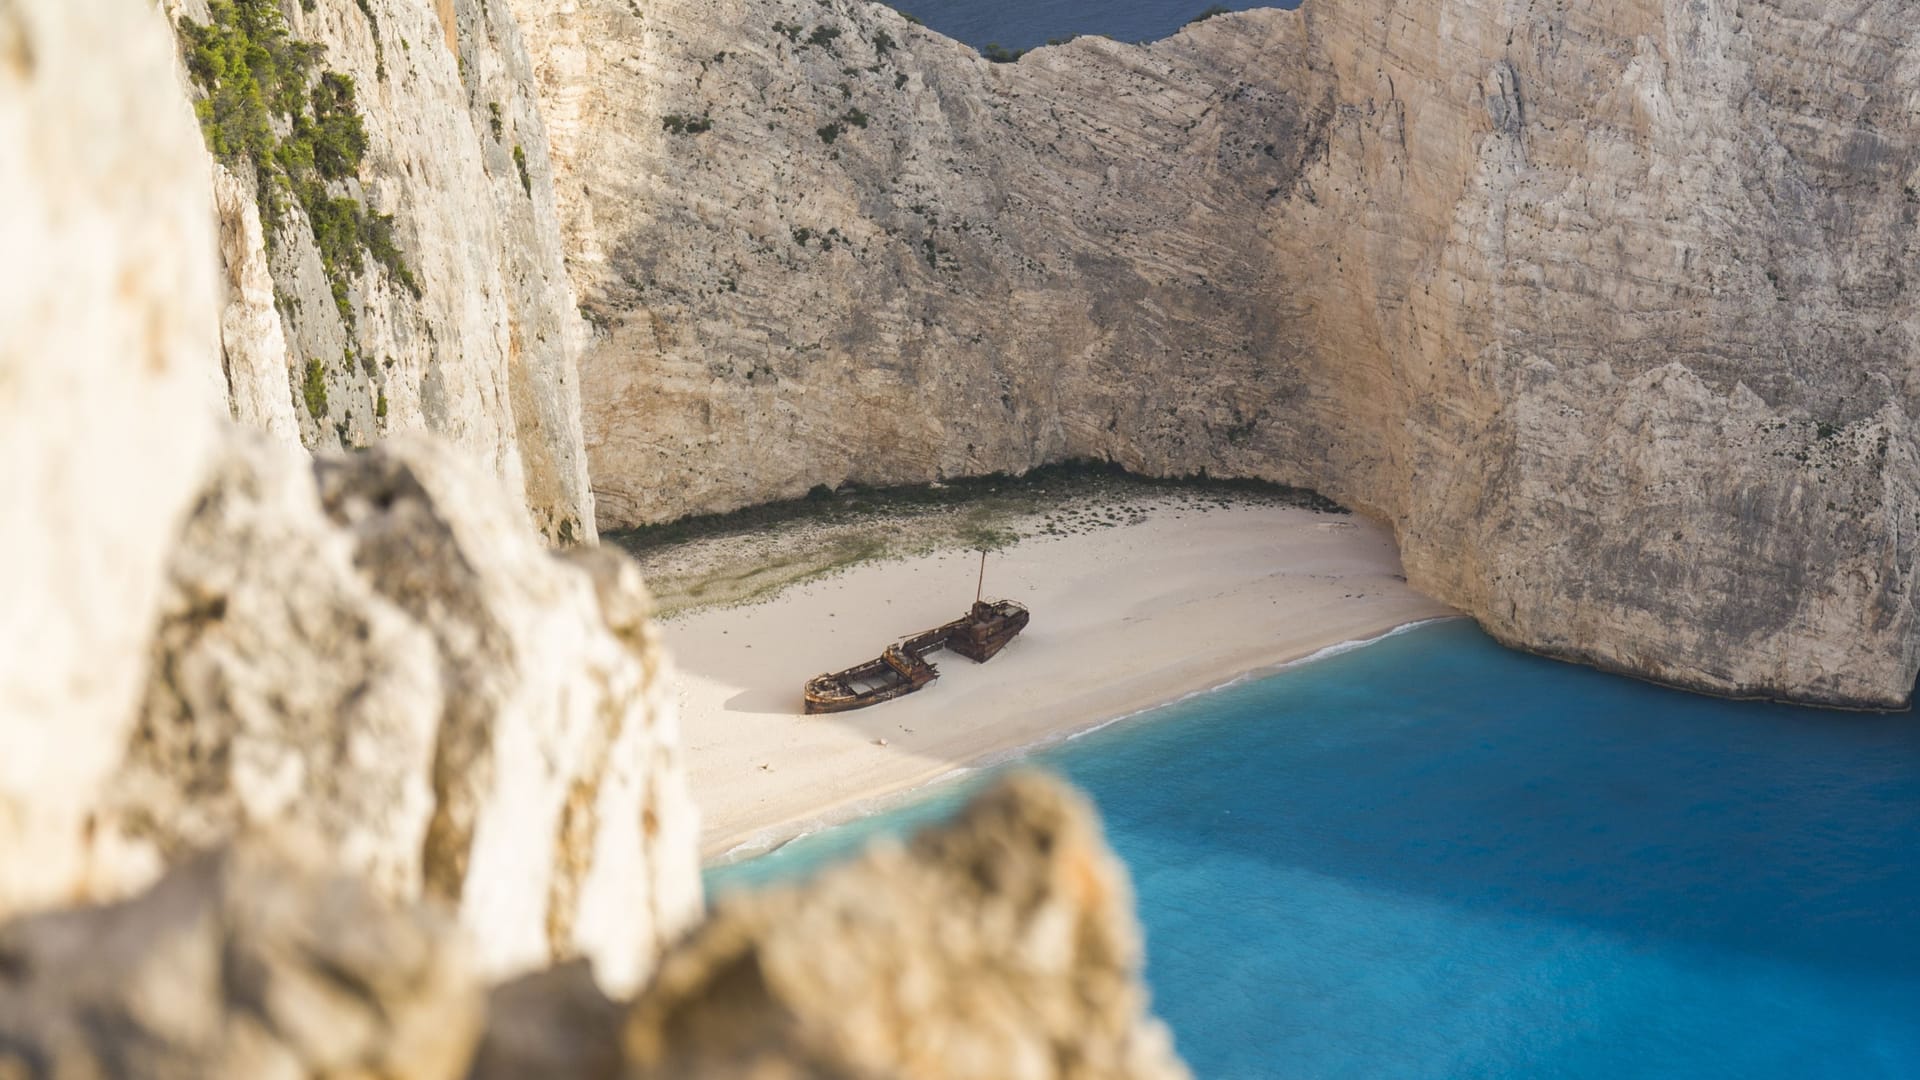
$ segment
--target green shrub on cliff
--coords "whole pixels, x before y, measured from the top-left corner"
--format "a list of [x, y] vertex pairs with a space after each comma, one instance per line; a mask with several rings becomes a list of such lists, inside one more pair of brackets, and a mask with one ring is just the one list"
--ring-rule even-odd
[[512, 156], [524, 191], [527, 196], [532, 197], [532, 188], [531, 179], [526, 157], [522, 145], [516, 144], [513, 149]]
[[310, 416], [318, 421], [327, 414], [329, 405], [325, 377], [325, 364], [317, 358], [308, 360], [302, 389], [305, 406]]
[[393, 239], [393, 217], [369, 211], [352, 197], [333, 193], [332, 184], [356, 176], [369, 144], [351, 76], [319, 69], [320, 46], [292, 38], [275, 0], [213, 0], [206, 25], [183, 20], [179, 26], [189, 76], [205, 96], [195, 105], [210, 151], [230, 167], [250, 168], [255, 178], [261, 215], [271, 245], [282, 222], [291, 196], [307, 217], [342, 318], [351, 322], [347, 279], [364, 271], [364, 256], [369, 254], [417, 297], [421, 290]]
[[670, 114], [662, 117], [663, 129], [675, 135], [698, 135], [710, 131], [713, 125], [710, 116], [689, 117], [676, 114]]
[[189, 74], [207, 96], [195, 105], [210, 148], [215, 155], [228, 160], [244, 157], [257, 163], [270, 160], [278, 141], [271, 119], [303, 110], [308, 77], [320, 50], [317, 46], [290, 39], [278, 7], [266, 0], [239, 0], [212, 3], [207, 26], [185, 21], [180, 26]]

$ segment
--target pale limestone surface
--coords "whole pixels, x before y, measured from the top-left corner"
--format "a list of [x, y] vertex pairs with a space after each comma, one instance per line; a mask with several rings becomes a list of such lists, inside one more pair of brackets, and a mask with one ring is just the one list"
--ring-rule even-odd
[[[372, 259], [349, 291], [350, 321], [338, 312], [305, 216], [292, 205], [269, 245], [247, 222], [253, 176], [238, 177], [245, 196], [217, 187], [230, 291], [248, 302], [224, 324], [229, 381], [235, 418], [281, 435], [289, 419], [309, 449], [364, 446], [390, 434], [429, 431], [484, 463], [525, 502], [535, 526], [558, 543], [591, 541], [595, 520], [581, 446], [576, 365], [582, 323], [562, 264], [544, 132], [531, 90], [529, 60], [506, 9], [477, 0], [320, 0], [286, 5], [293, 36], [322, 45], [322, 66], [352, 76], [370, 144], [360, 175], [336, 190], [395, 218], [396, 240], [421, 291], [418, 298]], [[312, 414], [301, 391], [307, 365], [316, 359], [323, 365], [327, 405]], [[258, 267], [270, 269], [268, 303], [282, 326], [278, 345], [265, 327]], [[174, 20], [205, 21], [205, 0], [169, 0]], [[517, 146], [526, 160], [525, 182], [513, 154]]]
[[208, 391], [218, 300], [206, 162], [191, 113], [173, 90], [171, 40], [160, 18], [135, 0], [78, 4], [60, 0], [17, 0], [0, 6], [0, 234], [7, 252], [0, 265], [0, 580], [0, 914], [83, 894], [95, 869], [84, 818], [100, 783], [116, 763], [135, 700], [171, 534], [188, 505], [220, 404]]
[[1715, 692], [1876, 707], [1904, 702], [1920, 665], [1911, 591], [1920, 507], [1913, 432], [1920, 316], [1908, 270], [1920, 255], [1920, 136], [1910, 95], [1920, 67], [1907, 4], [1634, 0], [1547, 8], [1476, 0], [1311, 0], [1299, 11], [1218, 16], [1147, 48], [1088, 38], [996, 66], [878, 6], [846, 0], [692, 0], [638, 8], [618, 0], [518, 3], [549, 125], [568, 268], [596, 330], [582, 361], [584, 425], [602, 526], [617, 527], [799, 495], [818, 483], [921, 481], [1087, 456], [1158, 474], [1252, 475], [1316, 488], [1396, 526], [1412, 583], [1516, 645]]
[[295, 390], [301, 375], [294, 369], [275, 302], [274, 285], [253, 185], [216, 163], [212, 165], [214, 204], [219, 227], [219, 249], [225, 300], [221, 316], [220, 335], [224, 389], [232, 418], [241, 425], [264, 432], [277, 442], [294, 447], [301, 446], [300, 426], [295, 414]]
[[583, 954], [609, 989], [631, 990], [661, 948], [698, 914], [697, 821], [681, 766], [678, 733], [646, 594], [630, 561], [606, 551], [555, 556], [527, 527], [516, 501], [453, 452], [427, 439], [397, 439], [362, 453], [315, 460], [236, 432], [205, 484], [172, 558], [145, 701], [102, 818], [124, 844], [149, 845], [168, 863], [252, 828], [293, 824], [322, 839], [331, 857], [393, 899], [431, 898], [448, 904], [474, 939], [479, 970], [499, 977]]
[[437, 722], [447, 705], [433, 636], [380, 595], [355, 565], [353, 537], [330, 522], [322, 508], [306, 452], [277, 446], [258, 436], [233, 432], [216, 461], [172, 553], [152, 650], [151, 675], [119, 774], [109, 789], [107, 818], [130, 841], [153, 844], [160, 862], [173, 863], [221, 843], [246, 825], [296, 823], [324, 841], [332, 858], [389, 897], [418, 897], [422, 887], [421, 853], [433, 804], [431, 777]]

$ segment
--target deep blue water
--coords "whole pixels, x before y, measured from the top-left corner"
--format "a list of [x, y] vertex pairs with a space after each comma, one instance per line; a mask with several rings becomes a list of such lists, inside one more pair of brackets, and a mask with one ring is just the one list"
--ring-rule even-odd
[[[1199, 1077], [1849, 1078], [1920, 1077], [1920, 719], [1719, 702], [1502, 650], [1466, 621], [1439, 624], [1121, 723], [1038, 755], [1091, 793], [1135, 879], [1155, 1003]], [[951, 811], [964, 784], [920, 805], [796, 842], [771, 855], [709, 875], [716, 890], [807, 873], [878, 830], [899, 830]]]
[[[1011, 49], [1031, 48], [1052, 40], [1087, 34], [1102, 34], [1126, 42], [1152, 41], [1172, 34], [1188, 21], [1213, 5], [1216, 0], [896, 0], [887, 0], [891, 6], [921, 19], [928, 27], [981, 49], [993, 42]], [[1236, 0], [1220, 5], [1235, 10], [1263, 7], [1296, 8], [1301, 0], [1281, 0], [1259, 3]]]

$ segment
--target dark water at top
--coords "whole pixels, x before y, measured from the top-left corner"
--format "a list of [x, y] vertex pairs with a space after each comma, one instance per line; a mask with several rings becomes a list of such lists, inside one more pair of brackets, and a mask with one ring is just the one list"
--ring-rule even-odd
[[[1920, 722], [1914, 715], [1867, 716], [1705, 699], [1499, 649], [1468, 622], [1450, 622], [1164, 709], [1066, 744], [1039, 757], [1091, 792], [1136, 883], [1156, 1010], [1172, 1024], [1181, 1051], [1202, 1078], [1870, 1078], [1920, 1078]], [[711, 877], [717, 889], [808, 872], [877, 830], [898, 830], [952, 809], [958, 790], [906, 811], [819, 835]]]
[[[1013, 49], [1031, 48], [1052, 40], [1086, 34], [1100, 34], [1127, 42], [1149, 41], [1168, 36], [1213, 4], [1211, 0], [900, 0], [889, 5], [921, 19], [928, 27], [981, 49], [992, 42]], [[1265, 7], [1295, 8], [1300, 0], [1281, 0], [1267, 3], [1233, 2], [1221, 5], [1236, 10]]]

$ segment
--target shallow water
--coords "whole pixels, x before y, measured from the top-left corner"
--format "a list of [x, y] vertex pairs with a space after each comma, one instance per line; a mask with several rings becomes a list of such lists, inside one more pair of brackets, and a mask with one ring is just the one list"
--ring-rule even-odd
[[[931, 28], [981, 49], [993, 42], [1011, 49], [1023, 49], [1082, 34], [1102, 34], [1127, 42], [1149, 41], [1168, 36], [1212, 5], [1211, 0], [900, 0], [889, 5], [919, 18]], [[1221, 4], [1236, 11], [1262, 6], [1297, 8], [1299, 0], [1263, 3], [1241, 2]]]
[[[1090, 791], [1135, 879], [1156, 1006], [1200, 1077], [1920, 1077], [1920, 725], [1914, 715], [1868, 716], [1710, 700], [1506, 651], [1457, 620], [1146, 714], [1037, 755]], [[768, 856], [709, 875], [716, 890], [808, 873], [878, 830], [900, 830], [950, 811], [969, 785], [961, 782], [906, 810], [803, 839]]]

